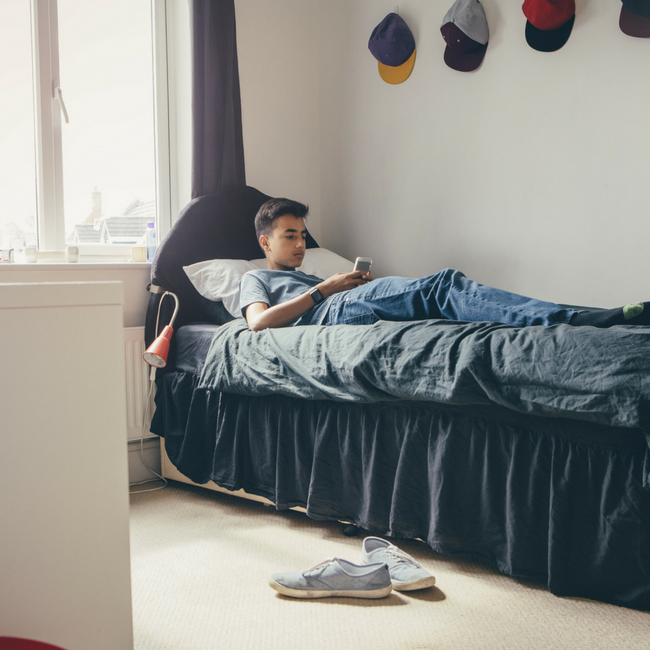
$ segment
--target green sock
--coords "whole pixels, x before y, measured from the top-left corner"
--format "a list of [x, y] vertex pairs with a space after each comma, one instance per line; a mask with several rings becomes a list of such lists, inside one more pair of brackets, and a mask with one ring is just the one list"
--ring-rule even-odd
[[585, 311], [579, 312], [572, 317], [570, 324], [578, 326], [591, 326], [604, 328], [616, 325], [650, 325], [650, 302], [644, 303], [635, 303], [629, 304], [621, 308], [592, 311]]
[[642, 313], [644, 310], [644, 304], [639, 302], [640, 303], [635, 303], [629, 304], [623, 307], [623, 314], [624, 320], [628, 321]]

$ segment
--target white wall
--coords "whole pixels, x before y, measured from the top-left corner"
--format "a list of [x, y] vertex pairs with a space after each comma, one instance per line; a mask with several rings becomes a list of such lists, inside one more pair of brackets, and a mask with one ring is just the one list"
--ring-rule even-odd
[[[310, 229], [321, 243], [349, 257], [372, 255], [376, 274], [423, 275], [448, 266], [458, 267], [477, 280], [553, 301], [606, 306], [647, 298], [646, 242], [650, 234], [647, 219], [650, 203], [650, 129], [645, 128], [650, 86], [646, 80], [650, 40], [627, 37], [617, 28], [620, 3], [609, 0], [577, 0], [576, 23], [568, 43], [556, 53], [539, 53], [525, 43], [522, 4], [483, 0], [491, 34], [486, 58], [477, 72], [460, 74], [443, 64], [444, 43], [438, 28], [452, 0], [410, 0], [400, 3], [400, 11], [415, 35], [418, 52], [413, 74], [403, 85], [391, 86], [382, 82], [366, 44], [373, 28], [395, 4], [369, 0], [273, 0], [235, 0], [247, 181], [270, 195], [294, 197], [311, 205]], [[178, 36], [172, 39], [181, 60], [171, 63], [176, 84], [172, 112], [175, 128], [179, 206], [189, 200], [189, 116], [188, 42]], [[187, 0], [169, 0], [170, 19], [178, 29], [187, 19]]]
[[320, 210], [318, 61], [316, 11], [317, 3], [313, 0], [235, 0], [246, 171], [247, 183], [272, 196], [284, 196], [308, 203], [310, 207], [309, 229], [316, 239], [320, 239]]
[[[310, 207], [309, 229], [316, 238], [320, 238], [320, 212], [318, 63], [316, 5], [315, 0], [235, 0], [245, 159], [247, 183], [272, 196], [285, 196], [308, 203]], [[179, 210], [191, 200], [191, 49], [187, 0], [167, 0], [170, 89], [171, 148], [173, 152], [172, 197]]]
[[[366, 47], [371, 31], [395, 5], [367, 0], [316, 2], [319, 54], [321, 243], [349, 257], [365, 255], [374, 257], [376, 274], [423, 275], [447, 266], [456, 267], [480, 281], [549, 300], [606, 307], [649, 298], [647, 252], [650, 193], [650, 131], [647, 127], [650, 86], [647, 81], [650, 39], [634, 39], [621, 33], [617, 25], [621, 3], [608, 0], [578, 0], [575, 27], [566, 46], [553, 54], [534, 51], [525, 43], [522, 4], [483, 0], [491, 35], [485, 60], [477, 72], [461, 73], [448, 68], [443, 61], [444, 42], [438, 29], [452, 0], [411, 0], [400, 3], [400, 13], [413, 31], [418, 49], [413, 75], [403, 84], [392, 87], [379, 79], [376, 62]], [[288, 57], [299, 57], [297, 46], [307, 39], [311, 24], [305, 21], [300, 43], [284, 42]], [[257, 51], [268, 88], [274, 82], [263, 51]], [[275, 117], [267, 114], [265, 123], [272, 127]], [[240, 49], [250, 44], [240, 38]]]

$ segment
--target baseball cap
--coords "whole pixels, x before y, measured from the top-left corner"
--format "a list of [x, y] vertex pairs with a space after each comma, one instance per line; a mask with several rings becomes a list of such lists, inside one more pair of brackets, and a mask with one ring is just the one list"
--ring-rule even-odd
[[650, 0], [623, 0], [619, 22], [620, 30], [626, 34], [635, 37], [646, 38], [650, 37]]
[[575, 19], [575, 0], [524, 0], [522, 8], [527, 19], [525, 35], [528, 43], [533, 49], [544, 52], [552, 52], [560, 49], [569, 39]]
[[379, 73], [384, 81], [391, 84], [398, 84], [403, 82], [411, 75], [416, 55], [415, 40], [405, 21], [396, 13], [390, 13], [374, 28], [368, 43], [368, 48], [377, 60]]
[[440, 30], [447, 45], [444, 54], [444, 62], [453, 69], [464, 72], [476, 70], [480, 65], [485, 55], [489, 38], [489, 31], [484, 9], [478, 0], [456, 0], [445, 16]]

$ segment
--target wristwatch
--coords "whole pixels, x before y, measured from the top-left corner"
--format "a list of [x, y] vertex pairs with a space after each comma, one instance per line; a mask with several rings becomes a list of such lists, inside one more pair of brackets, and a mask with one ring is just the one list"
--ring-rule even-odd
[[315, 288], [313, 288], [309, 293], [315, 304], [317, 305], [323, 301], [325, 299], [319, 289]]

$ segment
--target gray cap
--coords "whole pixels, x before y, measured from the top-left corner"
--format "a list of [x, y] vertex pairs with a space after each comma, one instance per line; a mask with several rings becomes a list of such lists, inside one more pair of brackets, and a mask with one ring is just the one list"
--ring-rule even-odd
[[478, 0], [456, 0], [445, 16], [442, 25], [449, 23], [453, 23], [465, 34], [473, 40], [483, 45], [487, 45], [489, 38], [489, 32], [488, 25], [484, 10], [482, 6]]
[[478, 68], [483, 60], [486, 51], [489, 38], [489, 31], [486, 17], [482, 6], [478, 0], [456, 0], [445, 16], [441, 29], [442, 35], [447, 44], [444, 55], [445, 63], [453, 69], [464, 72], [469, 72]]

